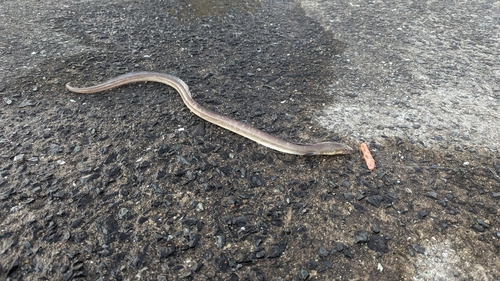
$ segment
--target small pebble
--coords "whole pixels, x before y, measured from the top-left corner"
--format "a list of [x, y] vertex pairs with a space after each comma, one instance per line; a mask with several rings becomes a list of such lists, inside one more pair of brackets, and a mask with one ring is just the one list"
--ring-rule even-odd
[[343, 181], [340, 185], [346, 188], [350, 188], [350, 186], [351, 186], [349, 181]]
[[475, 220], [477, 221], [477, 223], [485, 228], [489, 228], [489, 221], [484, 221], [480, 219]]
[[315, 270], [317, 268], [318, 264], [316, 261], [312, 260], [311, 260], [306, 263], [306, 267], [310, 270]]
[[322, 247], [320, 247], [318, 251], [319, 255], [323, 257], [327, 257], [329, 253], [329, 252], [326, 248]]
[[203, 212], [204, 210], [203, 204], [200, 202], [196, 205], [196, 211], [199, 212]]
[[412, 244], [412, 245], [413, 251], [414, 249], [417, 253], [424, 254], [425, 254], [425, 248], [424, 248], [417, 244]]
[[368, 241], [368, 233], [366, 231], [360, 230], [362, 231], [356, 231], [354, 237], [354, 242], [357, 243], [364, 242]]
[[13, 160], [16, 163], [22, 163], [24, 161], [25, 157], [25, 155], [23, 154], [19, 154], [15, 156]]
[[351, 193], [344, 193], [343, 196], [347, 201], [350, 201], [354, 199], [356, 197]]
[[472, 227], [472, 229], [473, 229], [479, 232], [484, 232], [485, 230], [485, 229], [482, 225], [478, 224], [474, 224]]
[[[331, 267], [333, 266], [332, 263], [326, 260], [322, 261], [322, 263], [325, 267], [329, 268], [333, 268]], [[500, 235], [500, 232], [499, 233]]]
[[343, 251], [344, 250], [344, 246], [342, 242], [338, 242], [336, 246], [336, 250], [339, 252]]
[[226, 242], [226, 237], [222, 235], [218, 235], [217, 237], [216, 235], [216, 244], [219, 249], [223, 248]]
[[425, 218], [428, 214], [428, 212], [424, 210], [420, 210], [419, 212], [418, 210], [418, 218], [421, 219]]
[[437, 199], [437, 193], [433, 191], [428, 192], [424, 193], [424, 196], [434, 199]]

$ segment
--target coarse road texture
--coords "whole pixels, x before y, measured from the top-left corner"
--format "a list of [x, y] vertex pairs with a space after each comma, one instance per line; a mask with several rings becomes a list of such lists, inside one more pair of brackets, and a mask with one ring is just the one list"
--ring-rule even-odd
[[[500, 157], [499, 151], [500, 56], [500, 6], [498, 1], [336, 1], [232, 0], [62, 1], [4, 0], [0, 6], [0, 280], [500, 280]], [[130, 71], [161, 71], [182, 78], [190, 87], [196, 101], [210, 109], [286, 139], [297, 142], [342, 141], [357, 149], [351, 156], [302, 157], [278, 153], [208, 123], [191, 114], [175, 91], [159, 83], [138, 83], [94, 95], [80, 95], [68, 92], [63, 85], [88, 86]], [[358, 150], [361, 141], [369, 145], [378, 167], [368, 171]]]

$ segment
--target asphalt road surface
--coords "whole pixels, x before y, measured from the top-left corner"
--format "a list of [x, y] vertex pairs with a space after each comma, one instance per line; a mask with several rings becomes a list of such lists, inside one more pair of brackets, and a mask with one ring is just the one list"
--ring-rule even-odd
[[[226, 0], [70, 1], [0, 0], [0, 280], [469, 280], [500, 280], [500, 39], [500, 1], [344, 1]], [[130, 71], [163, 71], [185, 80], [198, 103], [231, 118], [243, 121], [271, 134], [296, 142], [341, 141], [355, 148], [353, 155], [300, 157], [278, 153], [195, 117], [170, 87], [156, 83], [137, 83], [94, 95], [80, 95], [68, 92], [63, 85], [88, 86]], [[374, 171], [368, 171], [358, 149], [361, 142], [367, 142], [377, 163]]]

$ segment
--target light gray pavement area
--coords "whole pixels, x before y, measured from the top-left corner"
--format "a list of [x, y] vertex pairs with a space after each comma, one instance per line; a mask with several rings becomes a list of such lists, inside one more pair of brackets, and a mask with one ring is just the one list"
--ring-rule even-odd
[[380, 141], [385, 137], [398, 137], [432, 148], [465, 148], [484, 149], [497, 152], [500, 146], [500, 1], [325, 1], [301, 0], [300, 3], [307, 15], [314, 18], [338, 40], [346, 44], [345, 51], [331, 67], [342, 66], [345, 74], [330, 89], [335, 96], [340, 95], [335, 104], [329, 107], [318, 120], [327, 127], [360, 140]]

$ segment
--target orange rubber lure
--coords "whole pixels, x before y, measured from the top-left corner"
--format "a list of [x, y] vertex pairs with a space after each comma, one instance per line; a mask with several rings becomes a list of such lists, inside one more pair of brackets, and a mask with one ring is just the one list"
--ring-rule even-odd
[[372, 156], [371, 152], [370, 152], [368, 147], [366, 143], [361, 143], [360, 148], [361, 152], [363, 153], [363, 157], [366, 163], [367, 168], [372, 171], [375, 169], [375, 161]]

